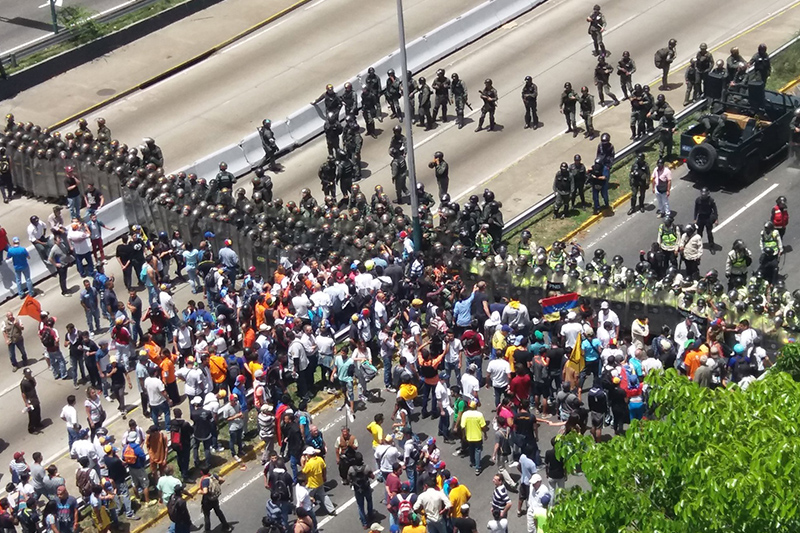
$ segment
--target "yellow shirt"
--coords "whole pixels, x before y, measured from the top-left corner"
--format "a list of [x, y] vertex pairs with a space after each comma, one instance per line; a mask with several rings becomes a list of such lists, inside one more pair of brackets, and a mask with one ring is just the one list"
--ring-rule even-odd
[[323, 485], [323, 470], [325, 469], [326, 465], [323, 459], [317, 455], [309, 458], [303, 467], [302, 472], [307, 475], [308, 480], [307, 487], [311, 489], [317, 488]]
[[467, 503], [471, 496], [469, 489], [464, 485], [460, 484], [450, 490], [449, 497], [451, 504], [451, 517], [456, 518], [461, 517], [461, 506], [466, 503]]
[[381, 443], [383, 439], [383, 428], [377, 423], [374, 421], [367, 425], [367, 430], [371, 433], [372, 437], [372, 447], [377, 448]]
[[461, 427], [464, 431], [465, 439], [469, 442], [480, 442], [483, 438], [483, 429], [486, 425], [486, 422], [482, 414], [476, 410], [468, 410], [462, 414], [460, 424]]
[[503, 335], [501, 330], [497, 330], [493, 335], [491, 340], [492, 346], [498, 354], [502, 354], [505, 350], [508, 345], [507, 337]]
[[417, 526], [409, 525], [408, 525], [403, 528], [402, 533], [426, 533], [426, 526], [421, 524]]

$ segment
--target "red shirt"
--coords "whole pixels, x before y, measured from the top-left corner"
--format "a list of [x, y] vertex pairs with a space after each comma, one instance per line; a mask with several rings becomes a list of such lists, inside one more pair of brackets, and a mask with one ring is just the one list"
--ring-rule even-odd
[[9, 242], [6, 230], [4, 228], [0, 228], [0, 250], [4, 250], [8, 249], [9, 246]]
[[522, 375], [517, 375], [510, 381], [509, 389], [512, 395], [512, 401], [515, 406], [519, 406], [523, 402], [528, 401], [531, 384], [531, 377], [527, 374]]
[[461, 337], [463, 347], [467, 356], [474, 357], [483, 353], [483, 350], [485, 346], [483, 335], [473, 330], [467, 330]]
[[112, 330], [112, 337], [116, 344], [126, 346], [130, 345], [131, 338], [130, 334], [127, 329], [123, 326], [115, 326]]

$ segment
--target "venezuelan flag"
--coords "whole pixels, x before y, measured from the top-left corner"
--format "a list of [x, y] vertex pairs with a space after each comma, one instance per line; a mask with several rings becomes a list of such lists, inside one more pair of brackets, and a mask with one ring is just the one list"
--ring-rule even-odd
[[577, 293], [567, 293], [569, 294], [560, 295], [541, 299], [539, 302], [542, 308], [542, 312], [546, 321], [557, 321], [560, 317], [560, 312], [563, 310], [569, 310], [577, 307], [580, 295]]

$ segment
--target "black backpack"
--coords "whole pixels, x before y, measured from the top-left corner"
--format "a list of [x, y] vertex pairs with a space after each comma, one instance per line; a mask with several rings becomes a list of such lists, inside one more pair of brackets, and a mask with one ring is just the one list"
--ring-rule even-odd
[[271, 489], [271, 498], [275, 501], [291, 501], [291, 495], [288, 487], [282, 475], [275, 480]]
[[354, 467], [354, 480], [353, 484], [354, 488], [360, 492], [367, 492], [370, 488], [370, 481], [369, 477], [366, 473], [366, 466], [362, 465]]

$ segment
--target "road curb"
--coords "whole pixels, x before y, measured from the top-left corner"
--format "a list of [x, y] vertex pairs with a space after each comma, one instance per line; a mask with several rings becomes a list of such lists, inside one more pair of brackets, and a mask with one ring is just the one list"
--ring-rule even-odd
[[57, 122], [48, 128], [52, 130], [56, 129], [132, 94], [173, 76], [206, 59], [218, 51], [243, 38], [312, 1], [313, 0], [298, 0], [298, 1], [224, 41], [142, 82], [122, 91], [79, 112]]

